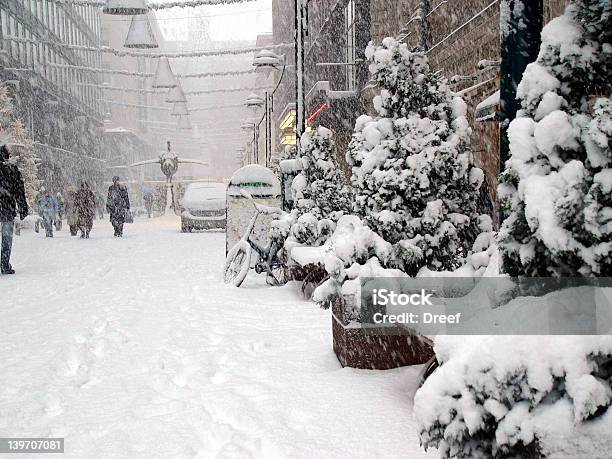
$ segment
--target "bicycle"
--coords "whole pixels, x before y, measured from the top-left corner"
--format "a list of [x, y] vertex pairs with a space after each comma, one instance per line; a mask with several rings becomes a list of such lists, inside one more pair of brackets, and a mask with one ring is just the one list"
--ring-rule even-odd
[[255, 266], [256, 274], [266, 273], [268, 285], [280, 286], [286, 284], [287, 280], [286, 256], [282, 245], [273, 239], [267, 247], [263, 247], [251, 239], [259, 215], [281, 215], [285, 213], [279, 208], [266, 206], [257, 203], [251, 194], [241, 189], [241, 195], [250, 200], [255, 208], [256, 212], [240, 241], [228, 252], [224, 268], [224, 282], [240, 287], [246, 277], [251, 266], [251, 256], [254, 251], [259, 258]]

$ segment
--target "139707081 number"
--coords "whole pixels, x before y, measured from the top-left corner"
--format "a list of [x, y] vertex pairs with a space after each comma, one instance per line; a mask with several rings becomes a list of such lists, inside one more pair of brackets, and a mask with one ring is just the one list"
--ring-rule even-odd
[[64, 438], [0, 438], [0, 453], [64, 453]]

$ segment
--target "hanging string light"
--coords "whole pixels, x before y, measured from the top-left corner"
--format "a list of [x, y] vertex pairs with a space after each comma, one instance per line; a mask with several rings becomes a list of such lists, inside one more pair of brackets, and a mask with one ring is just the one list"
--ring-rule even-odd
[[124, 46], [127, 48], [138, 49], [146, 49], [159, 48], [156, 40], [150, 23], [147, 15], [136, 15], [132, 17], [130, 26]]
[[187, 105], [185, 102], [179, 102], [174, 104], [171, 112], [171, 116], [181, 116], [188, 115], [189, 113]]
[[173, 88], [177, 86], [178, 82], [173, 73], [168, 59], [167, 57], [161, 57], [158, 62], [157, 68], [152, 86], [154, 88]]
[[148, 12], [149, 8], [146, 3], [146, 0], [107, 0], [106, 4], [103, 8], [103, 13], [114, 15], [140, 15], [144, 14]]
[[180, 116], [178, 119], [178, 126], [177, 124], [178, 129], [183, 130], [190, 130], [193, 128], [192, 127], [189, 116]]
[[187, 101], [184, 93], [182, 88], [180, 84], [176, 84], [178, 85], [170, 89], [166, 98], [166, 102], [169, 103], [174, 103], [185, 102]]

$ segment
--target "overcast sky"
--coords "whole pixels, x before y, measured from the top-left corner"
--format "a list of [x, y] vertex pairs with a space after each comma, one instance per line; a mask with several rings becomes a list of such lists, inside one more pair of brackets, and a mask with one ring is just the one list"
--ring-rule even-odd
[[160, 10], [156, 12], [160, 27], [168, 40], [187, 39], [187, 29], [190, 19], [200, 16], [205, 18], [208, 23], [210, 36], [214, 41], [223, 40], [247, 40], [254, 41], [258, 34], [272, 31], [271, 0], [258, 0], [230, 5], [205, 6], [196, 8], [175, 8], [167, 10]]

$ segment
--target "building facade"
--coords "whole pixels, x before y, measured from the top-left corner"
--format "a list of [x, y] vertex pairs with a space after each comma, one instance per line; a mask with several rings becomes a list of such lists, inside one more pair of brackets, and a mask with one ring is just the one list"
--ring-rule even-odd
[[[364, 50], [369, 42], [379, 43], [388, 35], [406, 43], [412, 49], [422, 50], [428, 55], [431, 70], [450, 80], [452, 90], [463, 97], [468, 105], [468, 118], [473, 129], [472, 148], [476, 164], [485, 170], [489, 201], [496, 202], [497, 176], [499, 172], [499, 123], [497, 115], [499, 102], [500, 17], [501, 1], [493, 0], [321, 0], [309, 3], [305, 58], [306, 114], [309, 128], [323, 125], [333, 130], [338, 150], [338, 162], [348, 175], [349, 171], [345, 161], [346, 149], [351, 137], [356, 117], [363, 113], [375, 114], [372, 101], [377, 89], [370, 84]], [[294, 0], [274, 0], [273, 5], [274, 43], [291, 42], [295, 25], [293, 18]], [[563, 12], [568, 0], [544, 0], [545, 23]], [[281, 133], [293, 118], [288, 117], [282, 109], [277, 119], [277, 126]], [[285, 86], [283, 96], [288, 101], [295, 101], [294, 82]]]
[[101, 55], [85, 49], [89, 47], [98, 48], [102, 42], [100, 15], [100, 8], [92, 6], [63, 3], [46, 0], [0, 0], [0, 81], [8, 87], [15, 104], [17, 115], [27, 128], [41, 162], [39, 170], [42, 179], [48, 187], [59, 190], [68, 184], [84, 179], [96, 182], [101, 180], [104, 170], [100, 140], [103, 129], [103, 113], [99, 101], [102, 92], [95, 86], [101, 82], [99, 73], [78, 71], [80, 67], [97, 69], [101, 67]]

